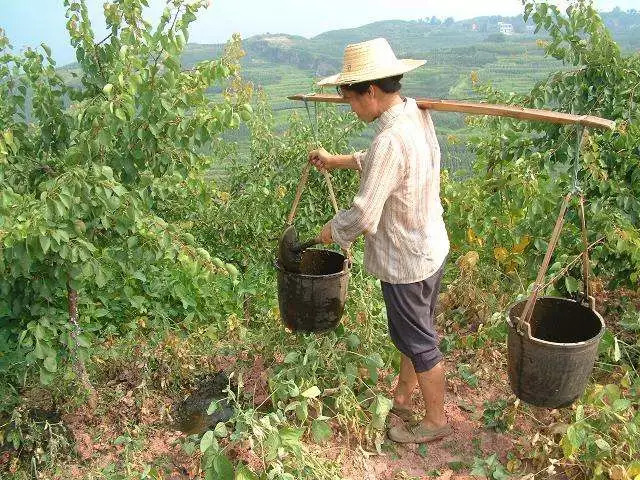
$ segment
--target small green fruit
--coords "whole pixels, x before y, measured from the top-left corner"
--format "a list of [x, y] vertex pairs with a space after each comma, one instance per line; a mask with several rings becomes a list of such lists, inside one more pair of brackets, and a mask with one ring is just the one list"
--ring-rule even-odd
[[77, 235], [81, 235], [85, 233], [86, 229], [86, 225], [82, 220], [78, 219], [74, 221], [74, 230]]
[[185, 233], [184, 232], [183, 237], [186, 243], [193, 246], [195, 242], [195, 239], [193, 235], [189, 233]]
[[233, 280], [234, 280], [238, 277], [239, 273], [237, 269], [233, 264], [228, 263], [224, 265], [229, 274], [232, 279]]
[[212, 260], [212, 262], [216, 267], [221, 268], [225, 268], [225, 264], [224, 263], [220, 258], [216, 257], [215, 256]]

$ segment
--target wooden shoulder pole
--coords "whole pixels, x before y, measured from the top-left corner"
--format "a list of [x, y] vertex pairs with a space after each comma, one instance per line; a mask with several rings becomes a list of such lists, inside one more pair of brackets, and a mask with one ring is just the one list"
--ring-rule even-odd
[[[479, 115], [504, 116], [524, 120], [541, 121], [559, 124], [577, 124], [582, 126], [613, 130], [616, 126], [614, 121], [590, 115], [575, 115], [547, 110], [525, 108], [517, 106], [459, 101], [421, 98], [415, 100], [420, 107], [436, 111], [455, 112]], [[298, 100], [329, 103], [347, 103], [342, 96], [334, 94], [298, 94], [286, 97], [291, 100]]]

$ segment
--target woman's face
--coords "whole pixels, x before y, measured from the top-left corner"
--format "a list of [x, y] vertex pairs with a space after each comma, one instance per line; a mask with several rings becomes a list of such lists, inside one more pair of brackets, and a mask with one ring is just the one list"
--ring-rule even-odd
[[372, 89], [371, 85], [368, 90], [361, 94], [352, 90], [342, 89], [341, 92], [343, 97], [349, 104], [353, 112], [362, 120], [368, 123], [372, 122], [376, 117], [375, 105], [373, 100]]

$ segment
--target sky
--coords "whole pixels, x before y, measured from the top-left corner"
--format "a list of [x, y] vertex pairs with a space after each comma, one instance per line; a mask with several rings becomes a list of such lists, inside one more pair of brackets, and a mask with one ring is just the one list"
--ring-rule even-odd
[[[211, 0], [211, 6], [199, 15], [190, 32], [190, 41], [200, 43], [222, 43], [229, 39], [233, 33], [239, 32], [243, 38], [265, 33], [283, 33], [311, 37], [330, 30], [356, 27], [377, 21], [394, 19], [411, 20], [435, 16], [442, 19], [452, 17], [457, 20], [487, 15], [515, 16], [521, 14], [523, 9], [521, 0], [392, 0], [324, 0], [320, 2], [306, 2], [298, 0]], [[54, 58], [62, 65], [75, 61], [74, 53], [69, 44], [65, 26], [66, 21], [63, 0], [0, 0], [0, 28], [4, 29], [14, 47], [18, 50], [44, 42], [52, 49]], [[102, 6], [105, 0], [86, 0], [97, 37], [101, 38], [105, 30], [102, 18]], [[640, 8], [640, 0], [593, 0], [597, 10], [609, 11], [617, 6], [624, 10]], [[150, 7], [146, 12], [147, 19], [153, 22], [158, 19], [167, 0], [149, 0]], [[556, 3], [566, 7], [567, 0], [552, 0]]]

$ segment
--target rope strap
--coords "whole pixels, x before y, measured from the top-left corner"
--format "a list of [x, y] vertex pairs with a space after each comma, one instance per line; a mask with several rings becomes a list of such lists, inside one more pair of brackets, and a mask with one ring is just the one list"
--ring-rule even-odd
[[563, 202], [552, 233], [544, 259], [541, 265], [531, 293], [526, 303], [519, 320], [519, 329], [523, 328], [526, 324], [530, 335], [530, 321], [538, 295], [545, 288], [542, 283], [547, 272], [552, 255], [555, 249], [563, 226], [568, 203], [573, 195], [579, 194], [579, 214], [582, 240], [584, 251], [582, 252], [583, 293], [585, 300], [590, 301], [592, 306], [591, 298], [589, 294], [589, 262], [588, 251], [589, 249], [586, 226], [584, 208], [584, 197], [581, 193], [578, 180], [579, 162], [580, 153], [589, 136], [587, 130], [580, 125], [577, 130], [575, 155], [573, 161], [573, 188], [571, 192], [566, 195]]
[[548, 269], [551, 258], [559, 237], [564, 221], [567, 207], [571, 197], [571, 194], [567, 194], [564, 199], [552, 233], [544, 259], [538, 273], [538, 275], [531, 294], [520, 317], [521, 322], [528, 324], [544, 278]]
[[295, 198], [290, 212], [287, 221], [287, 225], [291, 225], [295, 216], [296, 212], [301, 196], [303, 190], [308, 178], [311, 166], [308, 162], [303, 169], [299, 182], [297, 186]]

